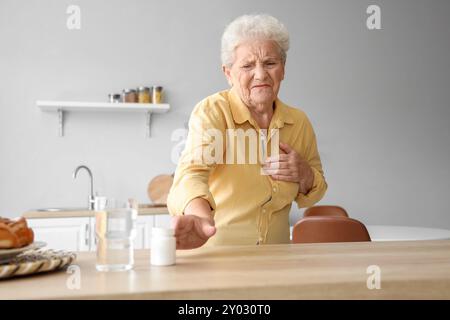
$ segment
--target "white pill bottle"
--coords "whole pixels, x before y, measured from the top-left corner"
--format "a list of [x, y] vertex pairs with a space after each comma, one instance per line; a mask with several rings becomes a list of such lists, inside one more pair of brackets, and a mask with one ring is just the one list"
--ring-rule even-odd
[[167, 228], [152, 228], [151, 250], [150, 261], [151, 265], [160, 266], [165, 266], [174, 265], [176, 261], [176, 239], [174, 235], [174, 230]]

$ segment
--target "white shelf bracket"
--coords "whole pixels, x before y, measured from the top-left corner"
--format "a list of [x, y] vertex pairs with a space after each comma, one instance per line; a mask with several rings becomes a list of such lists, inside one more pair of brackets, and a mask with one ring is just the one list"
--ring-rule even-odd
[[64, 136], [64, 111], [62, 109], [58, 109], [58, 116], [59, 132], [59, 136], [62, 137]]
[[148, 111], [147, 114], [147, 127], [146, 129], [147, 133], [147, 137], [150, 138], [151, 136], [151, 111]]

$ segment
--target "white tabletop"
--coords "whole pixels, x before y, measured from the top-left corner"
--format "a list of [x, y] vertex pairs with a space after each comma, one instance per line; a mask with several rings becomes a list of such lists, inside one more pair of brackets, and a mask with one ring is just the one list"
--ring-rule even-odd
[[[416, 227], [402, 226], [380, 225], [367, 225], [366, 227], [368, 231], [372, 241], [403, 241], [426, 240], [446, 240], [450, 239], [450, 230], [434, 228]], [[292, 233], [292, 226], [291, 228], [291, 235]]]
[[368, 225], [366, 227], [371, 237], [372, 241], [397, 241], [420, 240], [445, 240], [450, 239], [450, 230], [433, 228], [417, 227], [401, 226], [379, 225]]

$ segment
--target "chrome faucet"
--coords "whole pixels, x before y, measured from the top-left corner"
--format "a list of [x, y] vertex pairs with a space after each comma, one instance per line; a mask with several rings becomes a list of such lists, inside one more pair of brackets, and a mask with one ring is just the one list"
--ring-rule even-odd
[[78, 172], [81, 169], [85, 169], [88, 173], [90, 177], [90, 194], [88, 204], [89, 210], [94, 210], [95, 200], [95, 198], [93, 190], [93, 176], [91, 171], [87, 166], [81, 165], [77, 167], [73, 173], [73, 178], [76, 179]]

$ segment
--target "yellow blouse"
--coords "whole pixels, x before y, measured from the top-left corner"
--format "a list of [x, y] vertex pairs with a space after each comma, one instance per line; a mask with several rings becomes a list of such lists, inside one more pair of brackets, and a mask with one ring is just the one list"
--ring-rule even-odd
[[[288, 106], [277, 98], [273, 115], [268, 131], [268, 143], [265, 148], [258, 138], [258, 152], [264, 155], [271, 156], [272, 133], [278, 129], [279, 141], [289, 144], [304, 159], [308, 162], [314, 172], [314, 185], [307, 195], [299, 193], [299, 183], [277, 181], [266, 175], [260, 173], [263, 156], [257, 157], [257, 161], [251, 161], [249, 151], [250, 137], [241, 152], [245, 149], [245, 163], [240, 163], [237, 159], [239, 144], [227, 133], [231, 129], [253, 130], [259, 135], [260, 129], [247, 108], [233, 88], [207, 97], [194, 108], [189, 121], [189, 131], [185, 148], [180, 158], [175, 174], [174, 181], [168, 197], [168, 208], [171, 215], [182, 215], [187, 204], [193, 199], [198, 197], [206, 199], [212, 208], [217, 231], [215, 235], [209, 239], [206, 245], [261, 244], [290, 243], [289, 214], [292, 202], [296, 202], [299, 208], [312, 206], [322, 198], [327, 188], [317, 147], [316, 138], [311, 124], [304, 112]], [[210, 128], [223, 134], [222, 142], [216, 135], [208, 134]], [[218, 143], [223, 145], [223, 151], [215, 147]], [[226, 160], [227, 153], [233, 155]], [[223, 161], [216, 161], [222, 157]], [[204, 154], [209, 155], [206, 159]]]

